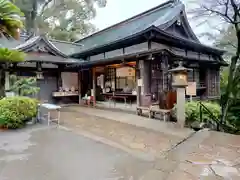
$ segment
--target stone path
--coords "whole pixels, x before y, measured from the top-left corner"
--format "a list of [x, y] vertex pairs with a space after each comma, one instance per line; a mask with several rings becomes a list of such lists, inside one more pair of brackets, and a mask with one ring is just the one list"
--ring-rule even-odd
[[95, 117], [107, 119], [112, 120], [123, 123], [128, 124], [135, 125], [133, 126], [141, 127], [149, 129], [163, 133], [167, 134], [171, 134], [178, 137], [185, 138], [189, 136], [193, 131], [187, 128], [183, 129], [178, 128], [176, 123], [166, 123], [162, 121], [154, 119], [151, 119], [133, 114], [123, 112], [106, 110], [79, 106], [71, 106], [69, 107], [63, 108], [69, 112], [77, 112], [83, 115], [82, 117], [85, 116], [92, 116], [94, 115]]
[[62, 112], [61, 115], [64, 120], [64, 126], [68, 128], [74, 129], [76, 131], [83, 133], [89, 137], [89, 134], [94, 135], [98, 138], [100, 137], [106, 141], [107, 140], [113, 142], [119, 147], [124, 147], [122, 148], [128, 149], [129, 152], [134, 150], [134, 155], [137, 152], [142, 155], [147, 154], [150, 159], [158, 158], [164, 156], [164, 153], [168, 151], [184, 139], [180, 136], [158, 132], [144, 128], [138, 127], [124, 123], [103, 118], [80, 113], [78, 112]]
[[191, 138], [190, 138], [167, 154], [167, 156], [163, 159], [158, 160], [155, 167], [162, 172], [171, 172], [167, 179], [170, 180], [178, 179], [191, 180], [203, 179], [210, 180], [224, 180], [222, 179], [236, 180], [240, 179], [240, 136], [239, 136], [204, 130], [197, 133]]
[[[123, 113], [117, 113], [91, 109], [87, 110], [83, 108], [83, 110], [71, 109], [65, 108], [62, 113], [62, 119], [64, 119], [64, 126], [80, 134], [96, 140], [124, 150], [145, 160], [152, 161], [154, 164], [153, 168], [149, 170], [142, 176], [141, 180], [177, 180], [195, 180], [199, 179], [208, 180], [216, 180], [229, 179], [236, 180], [240, 179], [240, 136], [238, 136], [205, 130], [194, 133], [184, 132], [171, 126], [170, 127], [164, 126], [164, 128], [169, 128], [164, 130], [161, 128], [157, 131], [152, 128], [146, 128], [134, 126], [129, 123], [122, 123], [121, 119], [132, 117], [133, 118], [139, 116], [127, 115]], [[144, 119], [139, 118], [139, 121], [144, 121]], [[100, 112], [100, 114], [95, 115], [96, 112]], [[107, 120], [104, 116], [110, 117]], [[168, 133], [171, 131], [176, 131], [173, 133]]]
[[15, 131], [0, 132], [0, 180], [81, 180], [120, 180], [139, 179], [150, 169], [154, 166], [151, 162], [146, 162], [132, 156], [125, 152], [120, 150], [84, 137], [70, 131], [64, 130], [53, 125], [49, 127], [46, 125], [35, 125]]

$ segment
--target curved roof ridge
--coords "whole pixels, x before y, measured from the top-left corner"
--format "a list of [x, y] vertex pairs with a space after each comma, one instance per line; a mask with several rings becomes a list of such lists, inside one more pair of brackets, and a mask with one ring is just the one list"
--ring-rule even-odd
[[194, 39], [198, 42], [200, 43], [200, 41], [194, 32], [191, 26], [190, 27], [190, 23], [189, 23], [185, 9], [185, 7], [184, 5], [183, 15], [185, 23], [185, 24], [187, 27], [186, 28], [188, 29], [189, 33], [192, 37]]
[[[181, 15], [179, 14], [183, 11], [184, 11], [185, 6], [184, 5], [181, 1], [177, 1], [175, 4], [174, 9], [175, 7], [175, 11], [171, 12], [173, 11], [167, 11], [164, 15], [160, 17], [150, 25], [153, 25], [157, 27], [162, 26], [166, 26], [164, 25], [168, 24], [168, 26], [171, 26], [174, 22], [173, 20], [177, 18], [177, 17]], [[170, 24], [167, 23], [169, 23], [170, 21]]]
[[29, 46], [33, 44], [34, 43], [38, 42], [39, 41], [41, 37], [38, 35], [39, 36], [35, 36], [30, 38], [23, 43], [14, 48], [15, 49], [19, 50], [23, 50], [24, 48]]
[[42, 40], [46, 45], [58, 55], [67, 58], [65, 57], [69, 57], [67, 55], [63, 53], [51, 42], [50, 41], [47, 37], [47, 34], [45, 33], [40, 35], [34, 36], [32, 37], [23, 43], [14, 48], [15, 49], [23, 51], [25, 51], [29, 48], [33, 47], [34, 46]]
[[103, 32], [105, 32], [119, 26], [130, 22], [140, 18], [143, 16], [145, 16], [149, 14], [153, 13], [158, 10], [161, 9], [163, 9], [167, 7], [175, 5], [175, 4], [180, 2], [181, 4], [181, 1], [175, 0], [170, 0], [157, 6], [141, 13], [134, 16], [118, 23], [108, 27], [102, 30], [96, 32], [84, 38], [80, 39], [74, 42], [76, 43], [81, 42], [81, 41], [94, 36], [99, 34]]
[[47, 37], [47, 34], [43, 35], [41, 35], [43, 40], [46, 42], [44, 43], [47, 43], [50, 47], [52, 50], [53, 50], [59, 55], [63, 57], [68, 57], [68, 56], [60, 51]]

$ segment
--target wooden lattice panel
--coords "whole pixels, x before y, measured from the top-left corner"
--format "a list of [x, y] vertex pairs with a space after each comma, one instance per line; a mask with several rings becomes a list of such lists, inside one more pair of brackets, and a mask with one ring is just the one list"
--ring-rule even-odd
[[208, 72], [208, 96], [217, 96], [218, 94], [219, 89], [218, 85], [219, 87], [217, 80], [217, 75], [218, 77], [217, 72], [217, 71], [213, 69], [209, 69]]
[[162, 91], [163, 85], [162, 73], [161, 66], [161, 62], [158, 58], [157, 60], [153, 60], [151, 64], [151, 93], [154, 94], [156, 99], [158, 99], [159, 90], [160, 91]]

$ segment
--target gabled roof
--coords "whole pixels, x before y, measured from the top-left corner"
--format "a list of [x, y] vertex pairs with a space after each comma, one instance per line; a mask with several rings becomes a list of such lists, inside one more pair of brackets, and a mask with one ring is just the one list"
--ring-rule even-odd
[[25, 52], [30, 52], [34, 50], [41, 42], [42, 44], [42, 48], [46, 49], [50, 52], [48, 53], [53, 53], [54, 55], [66, 58], [67, 56], [67, 55], [63, 53], [57, 48], [56, 47], [52, 42], [50, 42], [46, 36], [47, 35], [41, 35], [37, 36], [34, 36], [23, 43], [14, 48], [15, 49]]
[[19, 40], [4, 38], [6, 37], [1, 37], [0, 40], [0, 47], [5, 47], [10, 49], [14, 49], [18, 47], [21, 47], [27, 44], [29, 44], [29, 42], [35, 43], [37, 39], [39, 43], [40, 37], [44, 39], [43, 41], [46, 42], [50, 42], [46, 44], [49, 44], [55, 46], [56, 49], [67, 56], [68, 56], [79, 51], [82, 47], [82, 45], [77, 43], [72, 42], [62, 41], [52, 39], [48, 39], [47, 36], [48, 35], [43, 35], [37, 36], [33, 35], [21, 34]]
[[86, 51], [90, 49], [97, 48], [125, 38], [141, 32], [153, 26], [163, 30], [167, 29], [169, 27], [181, 17], [185, 18], [184, 24], [186, 29], [190, 35], [192, 41], [199, 42], [197, 38], [191, 29], [188, 23], [185, 13], [185, 9], [184, 5], [181, 1], [177, 0], [171, 0], [167, 2], [149, 10], [112, 26], [100, 31], [93, 34], [85, 38], [81, 39], [76, 42], [83, 45], [83, 48], [79, 50], [79, 53]]
[[[73, 64], [77, 64], [79, 63], [79, 59], [74, 59], [69, 57], [67, 53], [71, 54], [74, 50], [73, 48], [74, 46], [77, 50], [78, 49], [82, 46], [81, 45], [74, 43], [67, 42], [54, 40], [49, 40], [45, 34], [36, 36], [34, 35], [27, 35], [21, 34], [20, 38], [19, 40], [3, 38], [4, 37], [0, 38], [0, 48], [1, 46], [6, 48], [19, 50], [24, 52], [27, 53], [26, 60], [27, 61], [47, 62], [54, 63]], [[36, 54], [35, 52], [41, 52]], [[58, 48], [61, 47], [61, 49]]]

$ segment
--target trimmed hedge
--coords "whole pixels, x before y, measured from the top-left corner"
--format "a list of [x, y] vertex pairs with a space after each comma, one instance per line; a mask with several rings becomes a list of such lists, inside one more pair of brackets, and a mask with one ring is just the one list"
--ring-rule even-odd
[[5, 128], [14, 129], [22, 127], [26, 122], [27, 120], [31, 119], [37, 115], [37, 111], [38, 101], [35, 99], [34, 99], [27, 97], [15, 96], [17, 97], [7, 97], [0, 100], [0, 126], [4, 127]]

